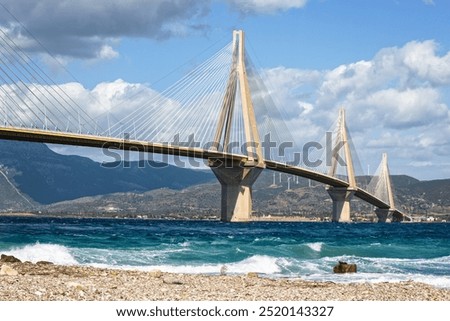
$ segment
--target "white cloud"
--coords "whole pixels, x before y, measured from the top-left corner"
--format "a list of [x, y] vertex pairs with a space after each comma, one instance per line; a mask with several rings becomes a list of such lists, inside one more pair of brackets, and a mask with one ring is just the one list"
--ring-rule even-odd
[[[415, 161], [436, 163], [441, 163], [440, 157], [450, 157], [450, 112], [447, 92], [450, 90], [450, 52], [439, 53], [439, 44], [433, 41], [412, 41], [401, 47], [382, 48], [371, 60], [363, 60], [337, 67], [331, 70], [299, 70], [280, 67], [264, 71], [272, 87], [271, 93], [282, 108], [288, 110], [289, 117], [286, 122], [294, 137], [301, 139], [303, 143], [309, 139], [316, 139], [324, 135], [338, 115], [337, 108], [344, 107], [347, 111], [347, 122], [362, 163], [376, 166], [381, 152], [386, 151], [391, 154], [391, 160], [400, 171], [413, 169], [412, 165], [403, 167], [399, 164], [409, 164]], [[417, 173], [409, 172], [412, 176]]]
[[369, 83], [374, 85], [381, 81], [377, 79], [374, 73], [374, 67], [373, 62], [364, 61], [360, 61], [355, 63], [347, 65], [342, 65], [330, 71], [325, 73], [323, 82], [319, 91], [319, 93], [324, 104], [328, 101], [338, 99], [352, 93], [355, 94], [365, 94]]
[[448, 107], [442, 98], [441, 87], [450, 85], [450, 52], [440, 56], [436, 52], [437, 45], [431, 41], [419, 42], [413, 41], [400, 48], [394, 47], [380, 50], [373, 59], [340, 66], [332, 70], [324, 72], [323, 81], [316, 93], [316, 98], [314, 102], [316, 109], [327, 110], [341, 106], [348, 108], [351, 114], [358, 115], [359, 123], [356, 128], [378, 123], [383, 127], [409, 127], [425, 125], [437, 119], [448, 119]]
[[96, 116], [102, 113], [109, 112], [113, 112], [120, 108], [125, 115], [130, 110], [144, 104], [145, 101], [157, 95], [157, 93], [143, 84], [135, 84], [126, 82], [121, 79], [119, 79], [113, 82], [106, 82], [100, 83], [91, 90], [92, 91], [85, 90], [84, 95], [88, 95], [90, 97], [88, 105], [89, 105], [89, 113]]
[[359, 99], [366, 96], [371, 92], [392, 88], [404, 89], [418, 87], [437, 86], [450, 85], [450, 52], [442, 56], [437, 55], [437, 46], [435, 42], [431, 41], [426, 41], [422, 42], [412, 41], [401, 48], [393, 47], [380, 50], [371, 61], [360, 61], [346, 65], [342, 65], [332, 70], [325, 73], [324, 80], [319, 91], [319, 102], [326, 104], [337, 99]]
[[242, 13], [246, 14], [253, 13], [266, 14], [270, 14], [291, 9], [296, 9], [301, 8], [305, 6], [308, 0], [227, 0], [233, 8]]
[[426, 125], [442, 119], [446, 119], [448, 115], [448, 109], [446, 105], [441, 102], [439, 93], [436, 89], [430, 88], [421, 88], [401, 90], [391, 88], [384, 90], [378, 91], [371, 94], [363, 101], [355, 101], [361, 105], [375, 109], [379, 116], [377, 120], [381, 120], [383, 127], [397, 128], [408, 128]]
[[434, 0], [422, 0], [424, 4], [429, 5], [435, 5], [435, 4]]
[[[314, 109], [314, 105], [308, 102], [315, 93], [314, 91], [321, 82], [322, 78], [322, 74], [320, 71], [308, 70], [300, 70], [282, 67], [278, 67], [270, 69], [264, 70], [262, 76], [268, 91], [267, 94], [271, 96], [274, 99], [277, 106], [283, 106], [283, 112], [288, 118], [300, 116], [300, 114], [309, 112]], [[292, 103], [292, 98], [296, 99], [296, 103]]]
[[103, 45], [97, 55], [97, 59], [106, 60], [117, 58], [119, 55], [120, 54], [111, 47], [112, 46], [107, 45]]
[[446, 85], [450, 84], [450, 52], [443, 56], [437, 56], [437, 44], [433, 41], [418, 42], [414, 41], [405, 45], [400, 51], [405, 67], [412, 72], [419, 78], [437, 85]]
[[433, 163], [429, 161], [412, 161], [414, 162], [410, 162], [408, 165], [415, 167], [429, 167], [433, 166]]

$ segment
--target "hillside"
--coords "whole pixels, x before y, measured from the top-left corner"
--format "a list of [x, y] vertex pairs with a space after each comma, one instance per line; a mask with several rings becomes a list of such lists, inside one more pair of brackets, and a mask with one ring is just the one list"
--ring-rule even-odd
[[[69, 214], [84, 213], [84, 215], [92, 215], [159, 218], [185, 218], [198, 219], [203, 218], [218, 219], [220, 211], [220, 184], [216, 181], [189, 187], [182, 190], [159, 189], [141, 193], [120, 193], [91, 197], [82, 198], [77, 200], [51, 204], [44, 209], [47, 213], [59, 215], [64, 213]], [[308, 218], [324, 219], [329, 218], [332, 205], [331, 200], [322, 184], [315, 184], [305, 179], [300, 179], [296, 182], [291, 182], [291, 189], [287, 190], [287, 175], [281, 174], [281, 184], [277, 173], [277, 186], [273, 186], [273, 173], [265, 170], [254, 185], [253, 194], [253, 208], [255, 216], [298, 216]], [[424, 191], [430, 183], [422, 182], [406, 176], [394, 176], [393, 180], [396, 187], [396, 198], [398, 206], [407, 212], [416, 216], [437, 215], [444, 219], [448, 219], [450, 205], [440, 206], [428, 200]], [[352, 201], [352, 212], [365, 220], [376, 220], [375, 215], [371, 206], [355, 197]], [[450, 180], [445, 180], [446, 188], [450, 191]]]
[[[52, 151], [44, 144], [4, 141], [0, 141], [0, 211], [18, 212], [23, 211], [40, 211], [45, 214], [52, 214], [161, 217], [218, 218], [220, 211], [220, 185], [211, 172], [187, 169], [150, 162], [110, 163], [102, 165], [85, 157], [60, 155]], [[331, 201], [323, 185], [303, 179], [290, 178], [290, 190], [287, 189], [288, 175], [275, 173], [275, 187], [273, 184], [274, 172], [268, 170], [263, 172], [256, 182], [253, 190], [255, 215], [293, 215], [307, 217], [326, 218], [331, 210]], [[442, 215], [450, 213], [450, 179], [427, 181], [420, 181], [408, 176], [392, 176], [397, 206], [408, 213], [420, 215]], [[356, 199], [352, 203], [352, 211], [370, 219], [374, 217], [372, 206]], [[360, 177], [360, 181], [367, 181], [368, 177]]]
[[16, 174], [14, 170], [10, 170], [2, 165], [0, 165], [0, 211], [12, 211], [16, 212], [29, 211], [35, 209], [38, 204], [32, 200], [29, 196], [21, 192], [15, 185], [12, 180], [12, 178]]
[[[145, 192], [153, 189], [162, 188], [181, 189], [192, 185], [207, 182], [214, 178], [209, 172], [186, 169], [164, 165], [153, 162], [110, 163], [102, 165], [85, 157], [61, 155], [50, 150], [45, 144], [22, 142], [16, 142], [0, 140], [0, 165], [4, 171], [9, 171], [9, 179], [19, 191], [40, 204], [47, 204], [74, 199], [87, 196], [101, 195], [120, 192]], [[11, 185], [0, 182], [1, 186]]]

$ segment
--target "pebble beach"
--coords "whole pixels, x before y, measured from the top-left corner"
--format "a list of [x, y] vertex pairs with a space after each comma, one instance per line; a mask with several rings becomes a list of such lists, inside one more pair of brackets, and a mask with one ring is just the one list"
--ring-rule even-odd
[[301, 301], [408, 301], [450, 301], [450, 289], [436, 288], [429, 285], [411, 281], [395, 283], [344, 283], [303, 281], [299, 278], [279, 279], [268, 278], [256, 273], [248, 273], [244, 275], [210, 275], [165, 273], [158, 270], [146, 272], [141, 271], [108, 269], [80, 266], [69, 266], [55, 265], [49, 262], [30, 263], [13, 262], [15, 263], [0, 263], [0, 301], [7, 301], [144, 301]]

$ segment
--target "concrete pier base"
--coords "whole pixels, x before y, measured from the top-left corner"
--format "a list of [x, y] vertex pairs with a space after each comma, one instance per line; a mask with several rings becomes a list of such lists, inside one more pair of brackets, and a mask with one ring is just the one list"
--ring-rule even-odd
[[382, 223], [391, 222], [401, 222], [409, 219], [406, 219], [404, 215], [395, 209], [383, 209], [377, 208], [375, 211], [376, 214], [378, 219], [378, 222]]
[[221, 184], [222, 189], [221, 196], [221, 221], [228, 222], [247, 222], [251, 220], [252, 210], [252, 186], [260, 174], [263, 168], [251, 166], [246, 166], [240, 163], [227, 164], [215, 161], [210, 162], [210, 167]]
[[393, 211], [389, 209], [383, 209], [377, 208], [375, 211], [376, 214], [378, 219], [378, 222], [381, 223], [391, 222], [392, 216]]
[[327, 190], [333, 202], [332, 221], [335, 222], [351, 222], [350, 213], [350, 201], [353, 196], [355, 191], [351, 189], [344, 187], [328, 187]]

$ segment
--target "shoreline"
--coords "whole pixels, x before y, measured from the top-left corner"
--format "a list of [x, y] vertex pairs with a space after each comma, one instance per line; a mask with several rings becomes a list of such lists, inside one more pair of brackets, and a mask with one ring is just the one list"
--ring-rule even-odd
[[262, 277], [256, 273], [248, 273], [244, 275], [220, 275], [168, 273], [157, 270], [147, 272], [132, 270], [121, 270], [80, 266], [71, 266], [55, 265], [49, 262], [40, 262], [36, 264], [27, 262], [17, 263], [0, 263], [1, 269], [11, 271], [9, 275], [0, 275], [0, 301], [7, 301], [73, 301], [202, 301], [354, 301], [450, 301], [450, 289], [437, 288], [427, 284], [412, 281], [372, 283], [341, 283], [306, 281], [298, 278], [274, 279]]
[[[72, 214], [64, 215], [60, 214], [21, 212], [13, 213], [15, 212], [0, 212], [0, 217], [22, 217], [45, 218], [72, 219], [114, 219], [121, 220], [125, 219], [132, 220], [155, 221], [196, 221], [219, 222], [220, 218], [219, 217], [213, 218], [205, 218], [171, 217], [169, 216], [165, 218], [149, 217], [134, 217], [141, 214], [132, 214], [136, 216], [116, 216], [89, 214], [84, 215]], [[322, 220], [300, 216], [281, 216], [279, 217], [275, 216], [255, 216], [248, 222], [275, 222], [298, 223], [332, 223], [328, 220]], [[416, 223], [423, 224], [444, 224], [450, 222], [444, 221], [439, 221], [412, 221], [398, 222], [401, 224], [412, 224]], [[379, 224], [375, 221], [356, 220], [351, 222], [342, 223], [345, 224], [364, 223], [367, 224]], [[385, 223], [389, 225], [393, 223]]]

